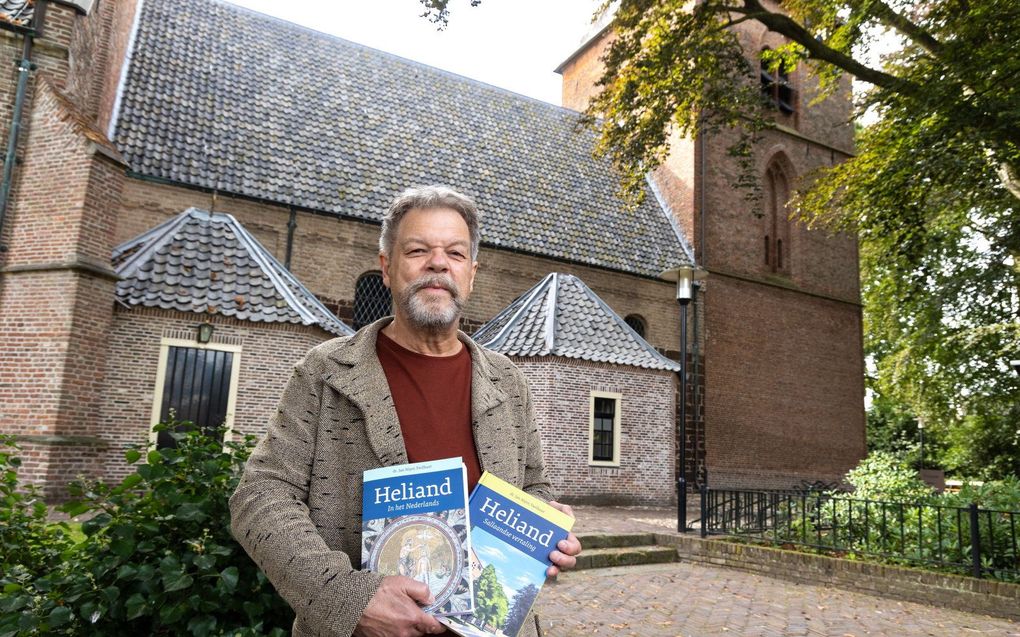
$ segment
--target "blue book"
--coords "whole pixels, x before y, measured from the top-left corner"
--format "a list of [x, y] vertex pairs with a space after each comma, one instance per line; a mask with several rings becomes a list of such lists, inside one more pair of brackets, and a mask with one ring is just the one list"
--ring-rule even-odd
[[574, 522], [573, 518], [486, 471], [482, 476], [469, 501], [471, 524], [471, 573], [474, 589], [474, 613], [458, 617], [438, 617], [439, 621], [456, 633], [468, 637], [516, 637], [546, 580], [546, 570], [552, 564], [548, 557], [559, 541], [566, 538]]
[[471, 553], [466, 469], [461, 458], [456, 458], [378, 468], [363, 473], [362, 568], [385, 575], [401, 575], [427, 583], [436, 601], [423, 610], [438, 616], [465, 614], [473, 610], [473, 592], [469, 564]]

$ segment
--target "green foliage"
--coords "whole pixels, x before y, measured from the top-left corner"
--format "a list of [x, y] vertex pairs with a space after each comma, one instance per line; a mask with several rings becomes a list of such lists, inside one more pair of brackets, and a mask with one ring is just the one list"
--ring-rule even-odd
[[918, 478], [916, 470], [907, 465], [901, 458], [887, 452], [872, 452], [853, 469], [847, 473], [846, 479], [854, 488], [853, 497], [861, 499], [903, 502], [924, 501], [930, 499], [934, 494], [933, 489]]
[[[222, 432], [190, 431], [172, 434], [179, 446], [160, 450], [128, 450], [126, 457], [136, 470], [114, 488], [101, 482], [72, 484], [74, 500], [61, 508], [69, 515], [87, 517], [81, 528], [85, 538], [65, 550], [50, 572], [8, 573], [1, 582], [6, 593], [0, 604], [0, 636], [48, 634], [133, 635], [217, 635], [250, 636], [286, 634], [294, 616], [230, 534], [227, 502], [254, 441], [250, 436], [242, 443], [220, 443]], [[171, 432], [174, 425], [161, 426]]]
[[484, 568], [475, 585], [475, 617], [483, 623], [494, 628], [502, 626], [508, 613], [508, 601], [502, 587], [499, 583], [494, 565], [490, 564]]
[[47, 521], [48, 510], [34, 485], [19, 485], [17, 473], [21, 464], [13, 438], [9, 436], [0, 436], [0, 582], [12, 577], [33, 577], [48, 572], [60, 559], [60, 552], [72, 544], [69, 527], [65, 524], [52, 524]]

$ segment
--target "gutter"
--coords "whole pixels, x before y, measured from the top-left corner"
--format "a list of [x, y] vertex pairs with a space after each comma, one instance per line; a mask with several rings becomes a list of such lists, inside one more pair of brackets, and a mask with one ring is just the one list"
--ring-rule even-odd
[[[22, 58], [18, 65], [18, 76], [14, 108], [9, 133], [7, 150], [4, 162], [2, 183], [0, 183], [0, 237], [2, 237], [4, 222], [8, 208], [13, 179], [14, 166], [17, 160], [17, 150], [25, 99], [30, 72], [35, 69], [35, 65], [31, 62], [31, 57], [35, 32], [25, 32]], [[0, 242], [0, 253], [8, 251], [8, 247]], [[35, 16], [36, 21], [41, 18], [41, 12]], [[40, 3], [39, 11], [44, 4]]]

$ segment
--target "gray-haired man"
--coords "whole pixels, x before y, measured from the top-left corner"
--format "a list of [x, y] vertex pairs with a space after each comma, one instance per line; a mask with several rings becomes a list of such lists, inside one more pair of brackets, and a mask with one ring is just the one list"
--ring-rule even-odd
[[[473, 288], [480, 235], [476, 207], [469, 198], [447, 187], [431, 186], [406, 190], [394, 200], [384, 220], [380, 241], [380, 265], [394, 300], [394, 316], [366, 326], [352, 337], [338, 338], [314, 348], [295, 369], [267, 433], [254, 452], [231, 503], [233, 533], [297, 614], [293, 635], [413, 636], [443, 632], [443, 626], [419, 608], [430, 600], [427, 586], [409, 578], [360, 571], [361, 481], [364, 469], [462, 455], [468, 468], [471, 487], [485, 469], [539, 497], [551, 499], [526, 380], [505, 356], [483, 349], [457, 329], [462, 309]], [[581, 545], [572, 534], [551, 553], [550, 575], [573, 566]], [[526, 634], [534, 634], [533, 622], [525, 622]], [[553, 504], [572, 515], [568, 505]]]

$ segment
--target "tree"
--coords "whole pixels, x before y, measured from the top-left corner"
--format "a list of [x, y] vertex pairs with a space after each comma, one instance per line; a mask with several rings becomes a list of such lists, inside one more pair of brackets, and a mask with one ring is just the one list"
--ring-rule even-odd
[[508, 601], [505, 593], [497, 577], [494, 565], [490, 564], [484, 568], [475, 585], [475, 618], [484, 625], [495, 627], [502, 626], [508, 611]]
[[[796, 215], [810, 225], [857, 233], [860, 238], [866, 349], [879, 370], [872, 387], [907, 408], [946, 439], [968, 419], [970, 429], [995, 422], [1015, 404], [1020, 383], [1003, 362], [1020, 355], [1020, 114], [1020, 5], [1013, 0], [783, 0], [780, 4], [759, 0], [620, 0], [610, 26], [615, 36], [606, 53], [600, 93], [592, 100], [585, 120], [600, 133], [598, 151], [609, 156], [622, 175], [625, 191], [637, 194], [647, 173], [666, 157], [671, 133], [693, 138], [699, 131], [732, 128], [742, 132], [733, 153], [747, 157], [756, 134], [774, 125], [759, 95], [756, 53], [743, 50], [731, 26], [752, 20], [785, 37], [788, 43], [764, 54], [773, 70], [806, 63], [815, 74], [825, 97], [848, 75], [868, 87], [858, 98], [857, 110], [875, 121], [860, 130], [855, 158], [808, 176], [791, 203]], [[949, 467], [972, 473], [979, 468], [969, 461], [980, 454], [964, 452], [947, 455]], [[421, 0], [436, 20], [446, 19], [446, 0]], [[890, 41], [897, 46], [890, 54], [878, 55]]]
[[509, 635], [514, 635], [518, 633], [525, 619], [539, 592], [539, 588], [530, 583], [518, 590], [510, 604], [510, 609], [506, 618], [502, 626], [503, 632]]

